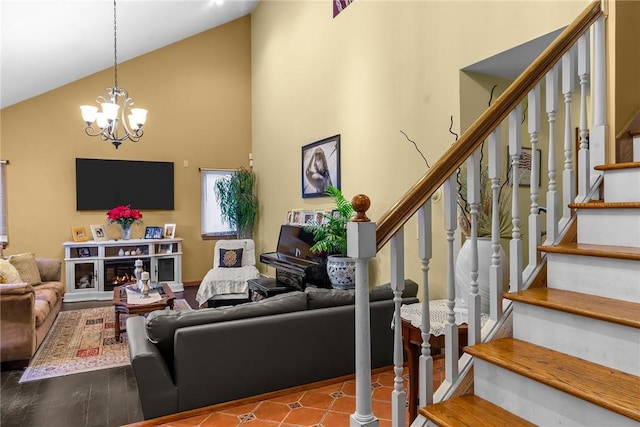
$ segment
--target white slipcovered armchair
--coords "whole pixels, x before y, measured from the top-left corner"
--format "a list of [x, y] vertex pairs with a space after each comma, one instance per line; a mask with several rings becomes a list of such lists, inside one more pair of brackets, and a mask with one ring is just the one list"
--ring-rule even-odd
[[[204, 277], [197, 292], [196, 299], [200, 306], [206, 304], [208, 300], [213, 300], [213, 306], [218, 302], [233, 300], [248, 301], [248, 280], [261, 277], [255, 265], [255, 245], [252, 239], [241, 239], [239, 240], [221, 240], [217, 241], [214, 248], [213, 267]], [[240, 258], [238, 249], [243, 249]]]

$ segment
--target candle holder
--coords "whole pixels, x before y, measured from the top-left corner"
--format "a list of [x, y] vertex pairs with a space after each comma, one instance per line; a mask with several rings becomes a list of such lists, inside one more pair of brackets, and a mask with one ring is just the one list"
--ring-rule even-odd
[[149, 294], [150, 290], [149, 285], [149, 273], [145, 271], [143, 271], [141, 275], [142, 287], [142, 298], [149, 298]]

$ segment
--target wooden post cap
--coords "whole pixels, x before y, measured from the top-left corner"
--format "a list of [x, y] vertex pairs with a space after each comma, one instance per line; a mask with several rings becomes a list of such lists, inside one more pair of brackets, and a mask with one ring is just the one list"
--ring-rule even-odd
[[356, 215], [352, 222], [370, 222], [370, 219], [366, 216], [366, 212], [370, 206], [370, 201], [369, 197], [363, 194], [360, 194], [353, 197], [351, 203], [353, 207], [356, 212]]

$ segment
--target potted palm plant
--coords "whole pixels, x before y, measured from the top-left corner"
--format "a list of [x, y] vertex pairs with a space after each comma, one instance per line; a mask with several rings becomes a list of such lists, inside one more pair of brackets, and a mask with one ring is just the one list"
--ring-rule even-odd
[[305, 227], [306, 231], [313, 233], [315, 242], [311, 249], [315, 253], [327, 256], [327, 271], [332, 287], [339, 289], [350, 289], [355, 287], [355, 262], [346, 256], [347, 248], [347, 236], [346, 225], [354, 216], [355, 212], [351, 204], [337, 187], [329, 185], [325, 191], [326, 195], [333, 199], [337, 207], [329, 214], [323, 214], [321, 221], [315, 221]]
[[242, 239], [252, 239], [253, 229], [258, 209], [258, 202], [255, 192], [255, 185], [256, 177], [254, 172], [242, 167], [234, 173], [226, 177], [216, 181], [214, 190], [221, 213], [222, 220], [232, 228], [236, 230], [237, 238]]

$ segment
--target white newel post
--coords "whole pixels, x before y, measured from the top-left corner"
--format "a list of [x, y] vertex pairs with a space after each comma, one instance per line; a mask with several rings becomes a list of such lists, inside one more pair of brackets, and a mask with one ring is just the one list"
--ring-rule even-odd
[[357, 195], [352, 199], [352, 204], [357, 213], [356, 218], [347, 224], [347, 255], [354, 260], [356, 265], [355, 312], [355, 335], [356, 411], [350, 416], [350, 427], [377, 427], [379, 423], [372, 410], [371, 391], [370, 319], [369, 308], [369, 288], [368, 265], [369, 260], [376, 256], [376, 225], [366, 217], [366, 211], [370, 205], [370, 199], [364, 195]]

